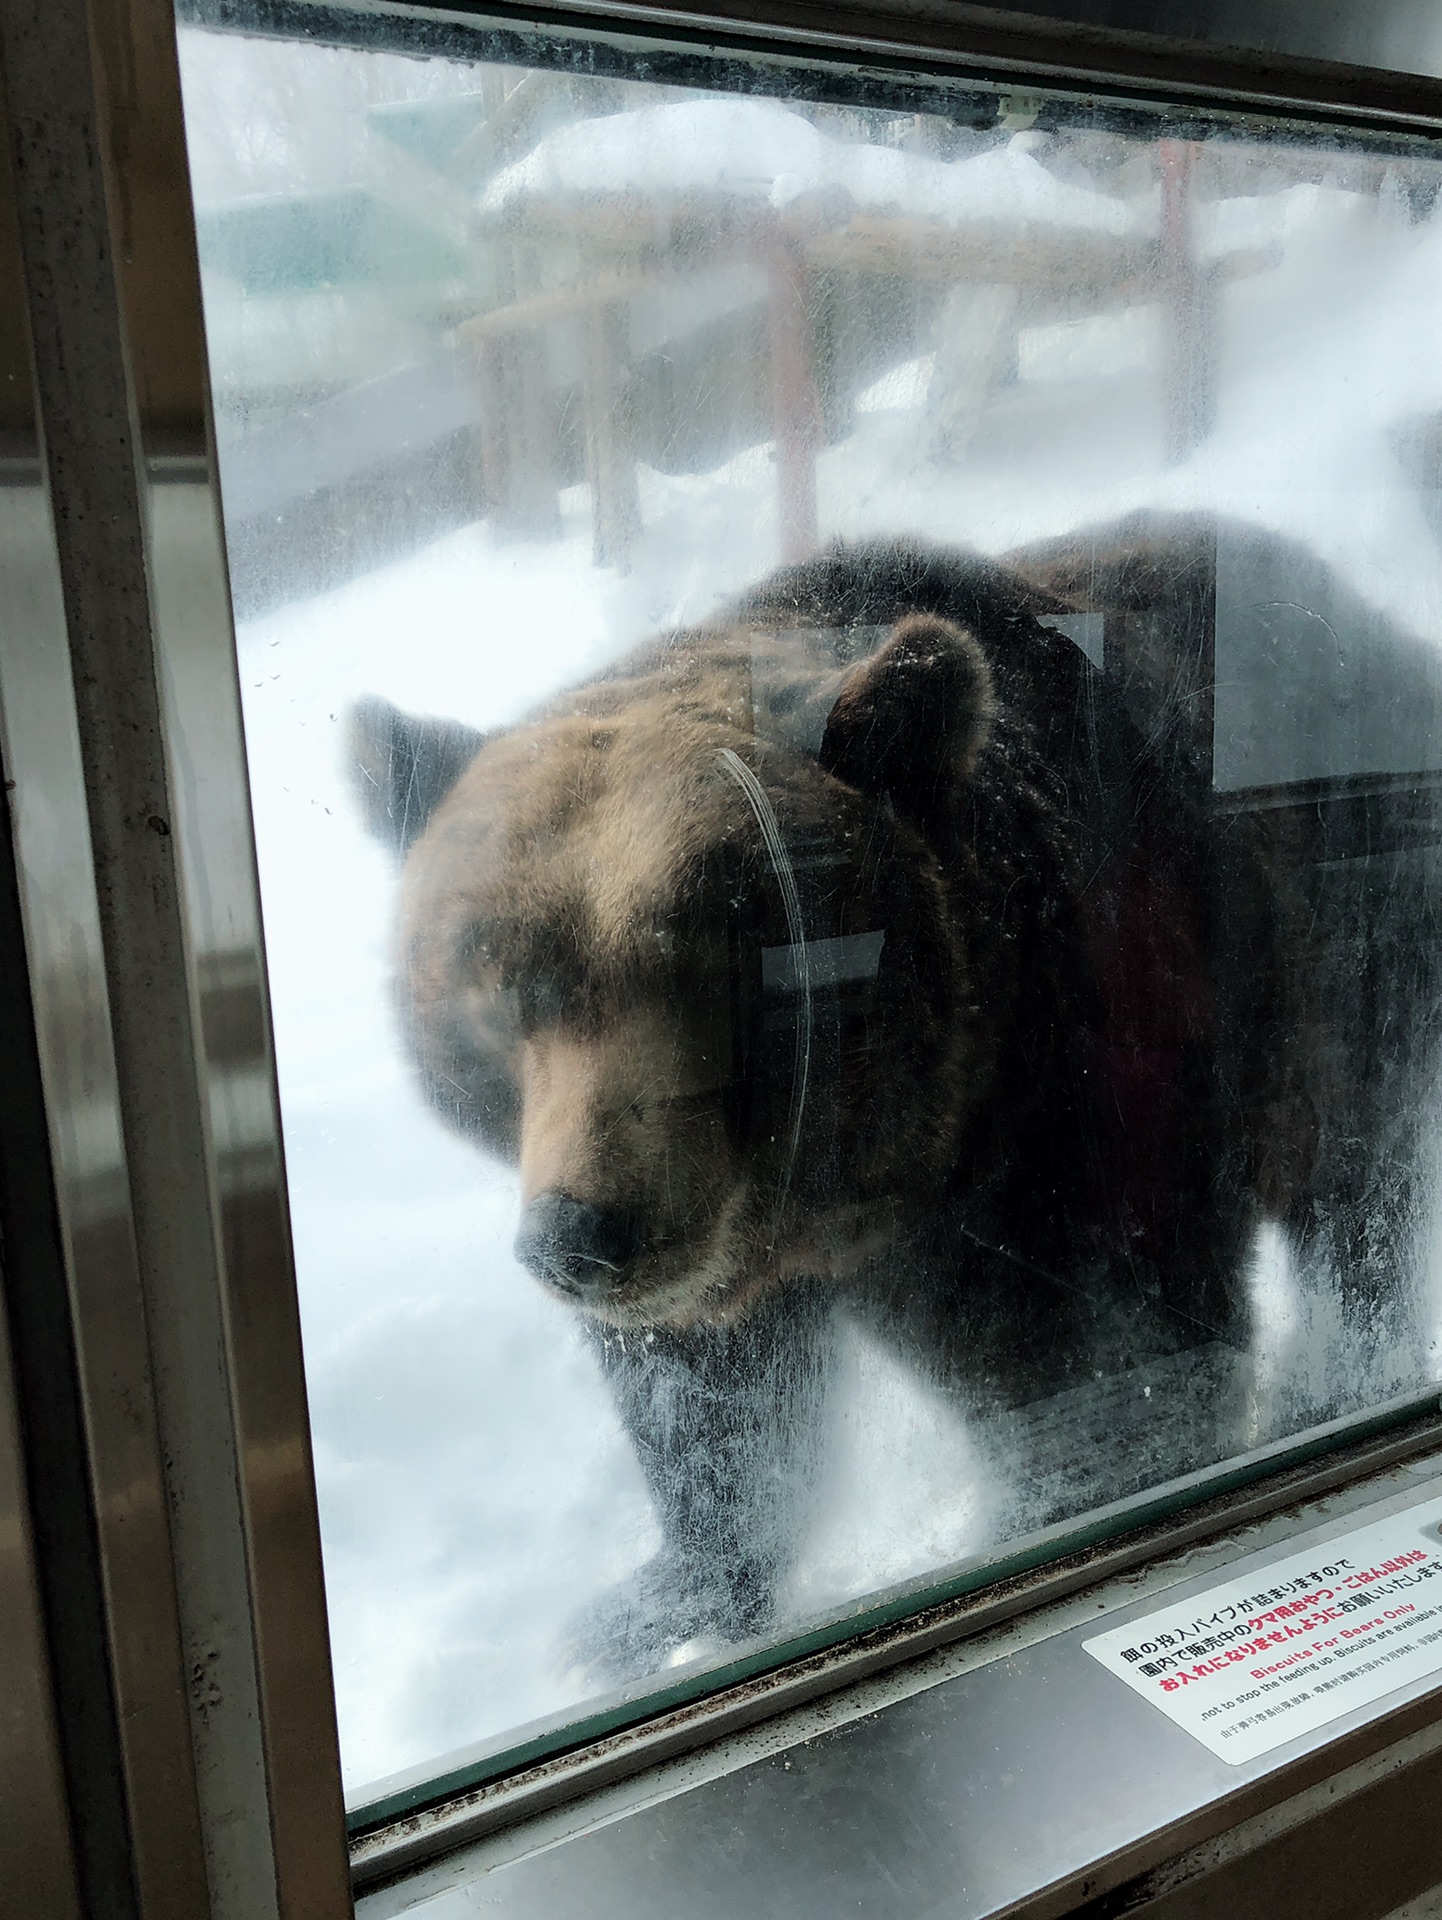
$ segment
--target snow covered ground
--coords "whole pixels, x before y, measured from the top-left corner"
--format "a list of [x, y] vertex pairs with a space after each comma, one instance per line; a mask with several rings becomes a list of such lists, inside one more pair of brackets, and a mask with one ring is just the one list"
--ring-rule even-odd
[[[593, 566], [587, 489], [565, 494], [559, 540], [503, 543], [484, 522], [331, 591], [249, 622], [239, 636], [346, 1774], [353, 1788], [578, 1704], [578, 1683], [554, 1662], [558, 1628], [580, 1602], [646, 1557], [656, 1533], [639, 1474], [572, 1322], [513, 1264], [514, 1178], [450, 1137], [419, 1101], [400, 1050], [387, 984], [394, 869], [362, 832], [340, 749], [349, 705], [366, 692], [491, 728], [657, 626], [699, 615], [777, 562], [774, 463], [762, 444], [706, 474], [640, 476], [644, 532], [625, 576]], [[928, 355], [883, 374], [857, 401], [854, 432], [820, 456], [817, 493], [823, 538], [904, 531], [997, 552], [1143, 508], [1212, 508], [1301, 543], [1421, 646], [1442, 635], [1442, 561], [1427, 507], [1397, 455], [1398, 427], [1442, 411], [1442, 216], [1415, 223], [1402, 196], [1322, 187], [1290, 187], [1211, 214], [1205, 244], [1270, 246], [1270, 264], [1222, 290], [1216, 428], [1187, 462], [1166, 465], [1159, 422], [1161, 331], [1155, 310], [1126, 308], [1022, 332], [1019, 380], [997, 390], [962, 461], [939, 465], [927, 452]], [[1015, 1488], [941, 1403], [855, 1342], [823, 1511], [787, 1599], [797, 1617], [977, 1551], [1019, 1522]], [[1384, 1350], [1355, 1363], [1323, 1297], [1308, 1297], [1274, 1234], [1257, 1250], [1273, 1407], [1257, 1431], [1410, 1385], [1409, 1363]], [[826, 185], [816, 130], [772, 102], [763, 138], [790, 140], [765, 178]], [[880, 178], [893, 200], [913, 178], [932, 217], [945, 183], [875, 147], [835, 163], [851, 186]], [[1050, 180], [1031, 143], [991, 165], [1008, 194]], [[692, 110], [685, 166], [706, 171]], [[600, 127], [625, 161], [620, 116]], [[747, 146], [728, 132], [712, 162]], [[544, 167], [573, 165], [562, 141]]]

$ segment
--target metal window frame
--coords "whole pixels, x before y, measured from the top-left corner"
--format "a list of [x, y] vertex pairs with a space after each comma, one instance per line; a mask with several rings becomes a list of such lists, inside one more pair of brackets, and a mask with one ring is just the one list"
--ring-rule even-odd
[[[319, 1920], [351, 1910], [320, 1554], [194, 238], [170, 0], [0, 0], [0, 549], [10, 613], [0, 630], [0, 745], [13, 817], [0, 880], [0, 950], [9, 990], [0, 1061], [12, 1069], [0, 1197], [13, 1368], [0, 1347], [0, 1617], [0, 1685], [21, 1674], [0, 1747], [0, 1795], [24, 1815], [0, 1831], [45, 1892], [44, 1912]], [[1257, 6], [1062, 0], [1024, 12], [934, 0], [739, 0], [724, 13], [686, 4], [424, 5], [277, 0], [277, 14], [317, 38], [352, 37], [399, 13], [465, 32], [478, 16], [616, 37], [645, 32], [719, 49], [865, 62], [1174, 103], [1178, 114], [1285, 112], [1408, 139], [1442, 137], [1442, 31], [1424, 0], [1340, 13], [1288, 0]], [[1116, 1571], [1436, 1443], [1436, 1414], [1168, 1522], [710, 1701], [704, 1709], [584, 1748], [474, 1800], [360, 1845], [359, 1874], [375, 1879], [762, 1717]]]
[[[10, 508], [30, 522], [10, 559], [30, 592], [29, 619], [7, 622], [3, 675], [5, 746], [56, 1210], [46, 1257], [68, 1286], [70, 1312], [50, 1358], [73, 1374], [76, 1417], [53, 1445], [69, 1484], [35, 1491], [73, 1516], [75, 1570], [95, 1593], [105, 1622], [49, 1618], [84, 1909], [98, 1914], [310, 1919], [350, 1911], [328, 1644], [223, 543], [221, 536], [172, 15], [159, 0], [94, 6], [6, 3], [0, 29], [9, 137], [1, 164], [26, 284], [10, 337], [29, 341], [28, 370], [12, 350], [10, 392], [34, 382], [33, 417], [18, 424]], [[18, 1297], [56, 1293], [15, 1261], [9, 1277]], [[107, 1809], [104, 1853], [86, 1845]], [[39, 1393], [31, 1456], [46, 1437]]]
[[1382, 130], [1435, 132], [1442, 117], [1442, 38], [1428, 0], [1385, 0], [1377, 7], [1314, 7], [1305, 0], [1042, 0], [1025, 8], [979, 5], [970, 0], [733, 0], [721, 7], [712, 0], [270, 0], [271, 25], [256, 27], [248, 0], [176, 0], [181, 17], [328, 44], [365, 46], [399, 19], [429, 38], [433, 52], [457, 45], [478, 22], [503, 22], [600, 39], [648, 37], [673, 45], [865, 63], [901, 76], [917, 69], [1024, 90], [1028, 82], [1099, 97], [1173, 103], [1179, 114], [1215, 107], [1228, 115], [1288, 114]]

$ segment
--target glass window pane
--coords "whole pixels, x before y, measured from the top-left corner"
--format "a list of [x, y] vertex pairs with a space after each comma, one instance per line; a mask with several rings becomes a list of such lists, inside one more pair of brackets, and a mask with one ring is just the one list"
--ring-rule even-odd
[[1439, 1374], [1435, 1116], [1442, 596], [1439, 162], [1427, 148], [1285, 126], [1195, 124], [1053, 96], [373, 18], [351, 46], [237, 32], [185, 26], [182, 50], [347, 1772], [359, 1804], [458, 1773], [950, 1583], [975, 1581], [1042, 1530], [1119, 1524], [1117, 1502], [1205, 1489], [1209, 1469], [1419, 1395]]

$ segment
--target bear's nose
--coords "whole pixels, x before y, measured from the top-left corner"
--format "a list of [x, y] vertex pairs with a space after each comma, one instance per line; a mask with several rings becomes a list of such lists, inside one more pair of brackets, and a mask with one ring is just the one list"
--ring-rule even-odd
[[578, 1297], [612, 1290], [642, 1245], [640, 1218], [627, 1210], [580, 1201], [562, 1192], [545, 1192], [535, 1198], [525, 1210], [515, 1244], [516, 1258], [537, 1276], [565, 1293]]

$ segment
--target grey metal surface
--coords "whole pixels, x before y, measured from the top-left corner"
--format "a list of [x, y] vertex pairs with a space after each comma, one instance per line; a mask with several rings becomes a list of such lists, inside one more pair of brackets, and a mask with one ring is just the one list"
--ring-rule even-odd
[[1386, 1920], [1442, 1920], [1442, 1885], [1436, 1885], [1386, 1916]]
[[1274, 1920], [1391, 1920], [1395, 1906], [1433, 1884], [1442, 1870], [1442, 1826], [1417, 1818], [1418, 1809], [1434, 1805], [1442, 1791], [1442, 1721], [1435, 1719], [1302, 1790], [1127, 1881], [1110, 1899], [1115, 1907], [1156, 1920], [1211, 1920], [1218, 1914], [1260, 1913]]
[[1273, 1560], [1282, 1546], [1331, 1535], [1442, 1492], [1442, 1460], [1434, 1453], [1423, 1466], [1403, 1467], [1224, 1540], [1101, 1587], [796, 1716], [657, 1780], [511, 1832], [360, 1903], [361, 1920], [413, 1912], [427, 1920], [484, 1914], [629, 1920], [752, 1920], [755, 1915], [800, 1920], [846, 1912], [893, 1920], [974, 1920], [1003, 1913], [1058, 1914], [1251, 1817], [1274, 1833], [1326, 1807], [1342, 1768], [1356, 1769], [1352, 1791], [1389, 1771], [1388, 1752], [1410, 1742], [1419, 1757], [1442, 1742], [1442, 1690], [1422, 1682], [1242, 1767], [1222, 1762], [1083, 1652], [1082, 1642], [1097, 1631], [1208, 1586], [1219, 1570]]
[[[0, 31], [63, 614], [47, 581], [44, 632], [15, 633], [0, 665], [27, 866], [31, 962], [48, 1034], [49, 1098], [74, 1286], [121, 1719], [127, 1737], [139, 1912], [145, 1915], [324, 1916], [349, 1911], [326, 1627], [293, 1277], [290, 1262], [227, 589], [209, 430], [200, 306], [170, 9], [158, 3], [99, 8], [6, 1]], [[21, 572], [45, 551], [44, 494], [24, 488], [31, 519], [8, 557]]]
[[[59, 565], [36, 431], [8, 136], [0, 144], [0, 322], [6, 351], [3, 414], [5, 466], [0, 506], [0, 755], [7, 778], [25, 952], [5, 957], [11, 1024], [6, 1071], [6, 1127], [41, 1129], [22, 1159], [13, 1136], [5, 1142], [13, 1176], [27, 1187], [35, 1219], [7, 1222], [9, 1315], [27, 1343], [22, 1359], [33, 1386], [28, 1435], [32, 1480], [38, 1491], [69, 1784], [78, 1805], [79, 1868], [88, 1901], [179, 1920], [204, 1910], [205, 1888], [159, 1439], [153, 1412], [144, 1310], [133, 1240]], [[16, 1046], [29, 1044], [50, 1122], [23, 1100]], [[46, 1746], [38, 1728], [27, 1766], [45, 1778]], [[22, 1000], [26, 970], [33, 997], [33, 1021]], [[0, 1789], [6, 1807], [27, 1804]], [[24, 1644], [0, 1635], [7, 1654]], [[0, 1699], [20, 1698], [0, 1682]]]
[[[1219, 87], [1332, 104], [1340, 108], [1366, 105], [1365, 98], [1347, 98], [1334, 77], [1308, 70], [1327, 65], [1398, 79], [1442, 77], [1442, 25], [1430, 0], [1383, 0], [1364, 6], [1296, 0], [1046, 0], [1021, 8], [968, 5], [965, 0], [876, 0], [846, 10], [856, 20], [869, 16], [864, 37], [882, 40], [908, 32], [961, 58], [1035, 64], [1045, 71], [1127, 79], [1170, 78], [1173, 85]], [[836, 11], [811, 0], [744, 0], [732, 7], [626, 5], [632, 15], [708, 15], [719, 23], [770, 22], [784, 29], [823, 34]], [[1400, 107], [1408, 94], [1398, 87], [1392, 96]], [[1422, 111], [1425, 94], [1413, 96]]]
[[[1132, 90], [1169, 102], [1316, 110], [1334, 118], [1433, 127], [1442, 119], [1442, 28], [1431, 0], [1379, 0], [1373, 5], [1273, 0], [1038, 0], [1024, 8], [973, 5], [970, 0], [730, 0], [724, 8], [712, 0], [550, 0], [544, 16], [597, 31], [677, 28], [730, 41], [829, 46], [860, 60], [914, 50], [929, 64], [1003, 82], [1009, 77]], [[466, 21], [533, 22], [537, 13], [507, 0], [372, 1], [362, 9], [336, 5], [334, 0], [263, 0], [239, 10], [224, 0], [178, 0], [183, 14], [216, 25], [345, 44], [395, 43], [398, 21], [428, 22], [431, 42], [459, 48]]]
[[1178, 47], [1199, 46], [1215, 51], [1248, 53], [1284, 59], [1335, 62], [1395, 74], [1442, 75], [1442, 21], [1432, 0], [1374, 0], [1367, 5], [1346, 4], [1344, 0], [1033, 0], [1033, 4], [1018, 8], [957, 5], [943, 11], [958, 22], [1043, 33], [1061, 28], [1080, 29], [1086, 36], [1160, 40]]
[[0, 1274], [0, 1703], [0, 1874], [17, 1910], [45, 1915], [50, 1920], [79, 1920], [80, 1909], [71, 1856], [71, 1840], [57, 1734], [49, 1689], [50, 1675], [29, 1519], [3, 1304], [3, 1278]]

